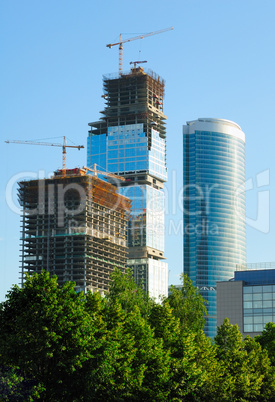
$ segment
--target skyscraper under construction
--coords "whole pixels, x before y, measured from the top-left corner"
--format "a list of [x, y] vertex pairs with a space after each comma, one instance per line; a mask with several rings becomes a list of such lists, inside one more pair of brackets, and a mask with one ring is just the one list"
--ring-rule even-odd
[[88, 139], [87, 164], [90, 168], [95, 163], [108, 171], [125, 177], [125, 182], [119, 183], [119, 192], [132, 200], [132, 208], [128, 228], [128, 239], [129, 253], [128, 266], [132, 268], [135, 280], [143, 285], [152, 297], [158, 298], [162, 295], [167, 295], [168, 287], [168, 269], [167, 264], [164, 260], [164, 197], [163, 184], [167, 179], [166, 156], [166, 130], [165, 123], [166, 117], [163, 112], [164, 86], [164, 80], [151, 71], [145, 73], [144, 69], [136, 66], [129, 72], [103, 78], [104, 97], [106, 104], [100, 120], [89, 124], [90, 128]]
[[118, 193], [117, 188], [111, 184], [87, 173], [87, 169], [75, 169], [55, 172], [51, 179], [23, 181], [19, 183], [19, 202], [23, 209], [22, 220], [22, 235], [21, 240], [22, 250], [22, 282], [25, 273], [40, 272], [44, 270], [57, 275], [60, 285], [66, 281], [76, 281], [76, 291], [98, 290], [103, 294], [108, 288], [110, 279], [109, 274], [113, 271], [115, 266], [124, 272], [127, 258], [127, 224], [131, 205], [131, 201]]

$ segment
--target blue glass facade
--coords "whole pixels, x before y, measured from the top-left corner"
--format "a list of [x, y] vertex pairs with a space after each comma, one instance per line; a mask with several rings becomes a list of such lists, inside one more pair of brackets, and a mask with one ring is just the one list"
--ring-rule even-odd
[[[234, 274], [234, 280], [237, 281], [244, 281], [244, 285], [246, 286], [267, 285], [274, 284], [275, 286], [275, 269], [265, 269], [261, 269], [250, 270], [240, 271], [236, 271]], [[260, 267], [265, 264], [260, 263], [256, 263], [255, 265], [257, 265]], [[248, 268], [249, 267], [254, 264], [247, 264]], [[270, 263], [264, 263], [267, 265]]]
[[87, 142], [87, 167], [91, 167], [95, 164], [105, 171], [106, 169], [106, 165], [107, 161], [106, 157], [107, 147], [107, 140], [106, 134], [102, 134], [100, 135], [99, 135], [88, 137]]
[[135, 186], [120, 187], [120, 194], [132, 199], [132, 212], [130, 216], [128, 234], [128, 247], [142, 247], [147, 246], [151, 248], [159, 250], [163, 252], [164, 250], [164, 192], [147, 185], [133, 185]]
[[144, 131], [142, 122], [138, 124], [108, 127], [108, 135], [104, 134], [91, 136], [88, 137], [87, 145], [88, 151], [88, 166], [92, 166], [95, 162], [101, 168], [113, 173], [138, 172], [146, 172], [155, 177], [164, 181], [167, 179], [166, 157], [166, 146], [165, 141], [156, 130], [151, 129], [151, 147], [148, 146], [148, 138]]
[[245, 193], [237, 190], [243, 186], [245, 179], [245, 144], [244, 135], [239, 127], [234, 123], [225, 120], [209, 119], [199, 119], [184, 126], [184, 136], [183, 140], [184, 150], [183, 158], [184, 162], [183, 179], [184, 190], [183, 197], [184, 219], [184, 271], [192, 280], [208, 303], [208, 316], [206, 320], [205, 333], [212, 338], [216, 333], [216, 282], [230, 279], [233, 275], [237, 264], [244, 264], [246, 260], [245, 198]]
[[155, 130], [151, 128], [151, 146], [149, 152], [149, 173], [153, 176], [157, 177], [165, 182], [167, 179], [166, 156], [166, 144], [164, 139], [160, 137], [160, 134]]

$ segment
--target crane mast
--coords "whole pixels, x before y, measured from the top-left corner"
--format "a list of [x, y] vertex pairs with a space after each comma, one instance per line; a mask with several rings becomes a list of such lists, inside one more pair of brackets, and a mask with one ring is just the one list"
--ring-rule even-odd
[[158, 31], [154, 31], [146, 34], [133, 37], [128, 39], [122, 40], [122, 34], [120, 34], [119, 41], [119, 42], [108, 44], [107, 43], [106, 47], [111, 48], [114, 46], [119, 45], [119, 76], [123, 75], [122, 74], [123, 68], [123, 44], [128, 42], [140, 39], [162, 33], [172, 30], [173, 30], [173, 27], [169, 27]]

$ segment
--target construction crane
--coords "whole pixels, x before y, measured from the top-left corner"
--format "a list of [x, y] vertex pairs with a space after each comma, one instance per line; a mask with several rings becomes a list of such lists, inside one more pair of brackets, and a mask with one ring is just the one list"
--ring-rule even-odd
[[134, 69], [136, 69], [136, 65], [138, 64], [147, 63], [147, 61], [134, 61], [130, 62], [130, 65], [134, 64]]
[[172, 30], [173, 30], [173, 27], [169, 27], [158, 31], [151, 32], [146, 34], [133, 37], [128, 39], [122, 40], [122, 34], [120, 34], [119, 41], [119, 42], [108, 44], [107, 43], [106, 47], [111, 48], [114, 46], [119, 45], [119, 76], [123, 75], [122, 74], [123, 66], [123, 45], [124, 43], [140, 39], [162, 33]]
[[32, 145], [51, 146], [62, 147], [62, 156], [63, 154], [62, 161], [62, 175], [65, 176], [66, 174], [66, 148], [76, 148], [79, 150], [85, 146], [81, 145], [67, 145], [66, 137], [64, 135], [63, 140], [63, 144], [57, 143], [38, 142], [34, 141], [11, 140], [4, 141], [7, 143], [14, 143], [21, 144]]
[[85, 167], [84, 165], [83, 170], [87, 170], [93, 172], [95, 177], [97, 177], [97, 174], [101, 174], [105, 176], [117, 179], [123, 181], [125, 181], [125, 178], [121, 176], [111, 173], [98, 170], [97, 169], [97, 165], [95, 164], [94, 163], [93, 168]]

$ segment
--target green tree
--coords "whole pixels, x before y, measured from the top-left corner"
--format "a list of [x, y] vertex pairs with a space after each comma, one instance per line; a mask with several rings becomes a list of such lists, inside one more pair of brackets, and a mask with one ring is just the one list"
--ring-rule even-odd
[[256, 336], [255, 338], [257, 342], [259, 342], [262, 347], [263, 348], [267, 350], [270, 359], [273, 366], [275, 366], [275, 324], [274, 322], [270, 322], [268, 323], [267, 323], [261, 335]]
[[28, 276], [22, 288], [16, 286], [8, 293], [7, 300], [0, 305], [0, 354], [3, 364], [19, 367], [23, 377], [31, 380], [35, 380], [37, 385], [46, 390], [41, 395], [42, 400], [51, 401], [73, 400], [78, 397], [76, 385], [81, 382], [81, 370], [83, 363], [91, 357], [91, 350], [96, 329], [86, 310], [83, 300], [83, 294], [77, 294], [74, 290], [74, 283], [66, 283], [62, 288], [58, 285], [56, 277], [50, 277], [49, 273], [45, 272]]
[[[160, 305], [150, 298], [134, 283], [129, 271], [125, 276], [116, 270], [113, 275], [110, 291], [104, 299], [99, 293], [77, 294], [74, 290], [74, 283], [67, 283], [63, 286], [58, 286], [56, 278], [45, 272], [28, 276], [22, 288], [14, 287], [9, 293], [6, 301], [0, 304], [0, 401], [30, 401], [37, 400], [54, 402], [65, 401], [83, 402], [98, 401], [208, 401], [274, 401], [275, 387], [274, 382], [275, 374], [266, 350], [262, 350], [260, 343], [248, 337], [244, 341], [236, 325], [230, 325], [227, 319], [219, 329], [213, 345], [203, 332], [205, 305], [200, 295], [187, 278], [182, 291], [175, 289]], [[268, 326], [267, 331], [272, 332], [272, 326]]]
[[173, 308], [170, 305], [167, 299], [161, 304], [155, 304], [152, 306], [149, 318], [149, 322], [154, 331], [156, 337], [162, 339], [164, 343], [165, 347], [170, 349], [172, 353], [174, 353], [174, 349], [179, 338], [180, 334], [180, 319], [175, 316]]
[[262, 348], [260, 344], [254, 339], [249, 336], [247, 336], [244, 341], [244, 348], [247, 353], [249, 360], [252, 364], [250, 364], [250, 376], [251, 374], [253, 384], [258, 382], [260, 391], [257, 397], [257, 401], [275, 401], [275, 369], [272, 365], [266, 350]]
[[224, 383], [227, 387], [223, 396], [223, 400], [249, 401], [260, 401], [271, 400], [271, 396], [274, 391], [273, 368], [272, 368], [266, 352], [262, 350], [259, 344], [257, 345], [256, 341], [248, 337], [243, 342], [242, 337], [237, 325], [230, 324], [227, 318], [224, 322], [217, 330], [217, 334], [214, 340], [217, 348], [217, 357], [225, 369], [223, 377]]
[[21, 374], [19, 369], [14, 367], [9, 366], [0, 366], [0, 392], [1, 402], [22, 402], [33, 401], [37, 399], [42, 390], [41, 387], [37, 387], [34, 381], [29, 381], [23, 378]]
[[106, 300], [111, 304], [118, 300], [124, 310], [128, 312], [132, 310], [137, 306], [139, 308], [140, 312], [143, 317], [149, 317], [151, 308], [154, 304], [154, 302], [144, 290], [134, 282], [132, 273], [129, 268], [124, 275], [119, 269], [115, 268], [114, 272], [110, 276], [112, 281], [111, 281], [109, 290], [106, 295]]
[[92, 318], [97, 330], [94, 336], [97, 341], [91, 352], [91, 357], [84, 365], [84, 375], [86, 387], [84, 401], [93, 401], [104, 400], [108, 401], [123, 400], [127, 401], [152, 400], [166, 401], [168, 392], [166, 385], [169, 372], [169, 350], [165, 349], [162, 339], [157, 339], [148, 320], [150, 311], [155, 304], [134, 282], [130, 271], [125, 275], [115, 269], [109, 291], [103, 299], [99, 293], [89, 293], [86, 297], [86, 310]]
[[85, 400], [100, 400], [109, 401], [126, 400], [124, 401], [154, 400], [165, 401], [167, 392], [165, 388], [169, 371], [169, 353], [164, 349], [162, 340], [155, 339], [153, 331], [145, 318], [142, 317], [138, 307], [134, 306], [132, 310], [128, 312], [124, 310], [119, 302], [115, 301], [114, 303], [106, 303], [104, 310], [104, 319], [105, 327], [100, 341], [101, 346], [86, 365], [87, 369], [87, 375], [86, 380], [89, 386]]
[[187, 275], [183, 275], [181, 279], [183, 283], [180, 290], [172, 286], [172, 293], [169, 295], [168, 300], [170, 305], [173, 309], [175, 316], [179, 318], [181, 326], [184, 331], [189, 330], [192, 332], [195, 332], [203, 329], [205, 324], [205, 318], [204, 318], [207, 313], [206, 302], [200, 294], [198, 289], [194, 287], [191, 280]]
[[[169, 392], [169, 400], [185, 400], [192, 401], [203, 400], [204, 396], [207, 400], [211, 399], [216, 391], [222, 387], [220, 383], [223, 372], [218, 361], [215, 359], [215, 349], [211, 344], [210, 339], [206, 338], [202, 330], [192, 332], [189, 325], [181, 325], [179, 309], [175, 310], [170, 306], [169, 299], [164, 300], [162, 305], [156, 303], [151, 310], [150, 323], [155, 332], [155, 336], [163, 340], [165, 348], [169, 350], [170, 354], [170, 358], [169, 379], [166, 386]], [[193, 285], [189, 281], [188, 285], [189, 307], [193, 305], [191, 300], [193, 295], [196, 303], [197, 297], [197, 293], [191, 289]], [[205, 311], [203, 303], [201, 303], [202, 312], [201, 319]], [[192, 328], [198, 328], [195, 324]], [[180, 297], [183, 297], [181, 292]]]

